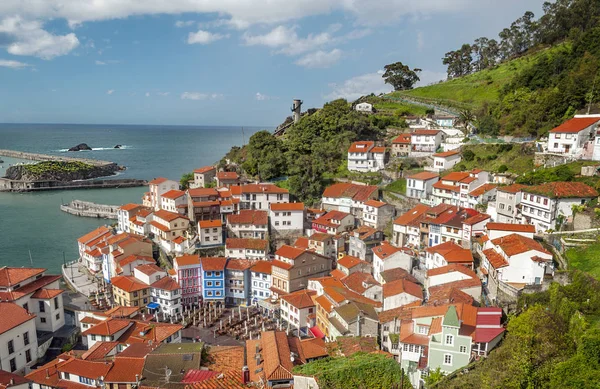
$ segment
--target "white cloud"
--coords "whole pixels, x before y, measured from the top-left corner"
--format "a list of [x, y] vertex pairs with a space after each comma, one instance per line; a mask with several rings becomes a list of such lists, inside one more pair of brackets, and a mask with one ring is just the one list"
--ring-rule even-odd
[[145, 97], [150, 97], [150, 92], [146, 92], [145, 95]]
[[381, 93], [387, 93], [392, 90], [391, 86], [385, 84], [382, 77], [383, 71], [377, 71], [379, 72], [365, 74], [348, 79], [341, 84], [330, 84], [332, 90], [328, 95], [324, 96], [325, 99], [330, 100], [340, 98], [344, 98], [350, 101], [356, 100], [359, 97], [373, 93], [377, 95]]
[[192, 26], [197, 22], [193, 21], [189, 20], [190, 21], [182, 21], [178, 20], [180, 21], [176, 21], [175, 26], [179, 28], [188, 27]]
[[419, 86], [425, 86], [434, 83], [436, 83], [447, 78], [447, 74], [444, 72], [438, 72], [427, 70], [423, 70], [418, 74], [420, 79], [420, 81], [416, 84], [417, 88]]
[[417, 34], [417, 38], [416, 45], [418, 50], [421, 51], [425, 46], [425, 44], [424, 35], [422, 31], [418, 31]]
[[170, 95], [170, 92], [157, 92], [157, 95], [162, 96], [166, 96]]
[[0, 67], [6, 67], [8, 68], [19, 69], [27, 67], [32, 67], [29, 64], [17, 61], [11, 60], [0, 60]]
[[108, 60], [100, 61], [102, 60], [97, 60], [96, 59], [95, 64], [100, 66], [113, 64], [117, 64], [121, 62], [120, 60]]
[[257, 92], [255, 96], [255, 99], [259, 101], [261, 101], [270, 100], [271, 98], [270, 96], [263, 94], [259, 92]]
[[33, 56], [48, 60], [58, 56], [65, 55], [75, 49], [80, 43], [74, 33], [70, 33], [65, 35], [54, 35], [50, 33], [42, 28], [42, 23], [38, 21], [27, 21], [18, 16], [14, 17], [8, 17], [0, 21], [0, 34], [6, 34], [11, 40], [7, 47], [7, 52], [14, 55]]
[[113, 89], [111, 89], [107, 91], [106, 94], [111, 95], [116, 91]]
[[209, 44], [218, 40], [226, 38], [229, 38], [229, 34], [225, 35], [217, 33], [212, 33], [208, 31], [203, 30], [199, 30], [194, 33], [190, 32], [188, 36], [187, 43], [190, 44]]
[[320, 50], [306, 55], [302, 57], [295, 62], [297, 65], [309, 68], [326, 68], [330, 67], [339, 61], [342, 57], [343, 52], [339, 49], [336, 48], [328, 52]]
[[213, 93], [189, 92], [183, 92], [180, 97], [183, 100], [209, 100], [207, 99], [214, 100], [221, 100], [225, 99], [223, 94]]

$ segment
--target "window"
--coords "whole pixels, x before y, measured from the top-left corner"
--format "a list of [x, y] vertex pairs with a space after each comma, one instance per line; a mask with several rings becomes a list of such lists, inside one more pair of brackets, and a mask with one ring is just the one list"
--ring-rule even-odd
[[28, 303], [24, 303], [26, 304], [23, 304], [23, 308], [27, 311], [28, 311]]
[[214, 275], [217, 277], [220, 277], [221, 276], [221, 272], [217, 271], [217, 273], [216, 271]]
[[14, 352], [14, 342], [13, 340], [9, 340], [7, 346], [8, 346], [8, 350], [9, 354], [15, 353]]
[[40, 319], [41, 323], [46, 323], [46, 319], [42, 317]]
[[31, 357], [31, 353], [29, 349], [25, 351], [26, 363], [30, 363], [32, 359]]
[[460, 352], [463, 353], [467, 353], [467, 347], [465, 346], [460, 346]]
[[548, 199], [546, 198], [544, 198], [543, 203], [544, 205], [548, 205]]
[[29, 345], [30, 341], [29, 340], [29, 334], [30, 333], [27, 332], [23, 333], [24, 346], [25, 345]]
[[91, 334], [93, 335], [91, 335], [91, 340], [94, 341], [96, 340], [96, 335]]
[[39, 301], [39, 311], [41, 312], [45, 312], [45, 305], [43, 301]]
[[445, 340], [445, 344], [448, 345], [453, 345], [453, 335], [446, 335]]
[[10, 371], [13, 372], [17, 370], [15, 358], [12, 358], [10, 361]]
[[55, 297], [54, 300], [54, 305], [55, 309], [59, 309], [59, 304], [58, 297]]
[[212, 281], [207, 281], [207, 285], [208, 287], [212, 287], [213, 284]]
[[69, 380], [70, 378], [70, 374], [66, 372], [63, 372], [63, 378]]
[[452, 365], [452, 355], [450, 354], [445, 354], [444, 357], [444, 365]]
[[56, 317], [56, 320], [59, 320], [60, 319], [60, 315], [58, 312], [55, 317]]

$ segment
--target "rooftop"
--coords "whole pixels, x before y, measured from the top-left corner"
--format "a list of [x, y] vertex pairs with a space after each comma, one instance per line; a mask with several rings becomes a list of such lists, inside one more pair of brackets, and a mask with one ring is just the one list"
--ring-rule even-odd
[[238, 214], [233, 214], [227, 215], [227, 224], [242, 224], [249, 225], [247, 224], [256, 225], [267, 225], [268, 221], [268, 215], [267, 211], [255, 210], [240, 210]]
[[0, 320], [0, 334], [4, 333], [12, 329], [17, 327], [26, 322], [35, 318], [36, 317], [33, 313], [28, 313], [25, 309], [18, 305], [14, 303], [10, 302], [0, 302], [0, 316], [3, 320]]
[[577, 117], [570, 119], [550, 131], [550, 133], [577, 133], [582, 130], [600, 121], [600, 117]]

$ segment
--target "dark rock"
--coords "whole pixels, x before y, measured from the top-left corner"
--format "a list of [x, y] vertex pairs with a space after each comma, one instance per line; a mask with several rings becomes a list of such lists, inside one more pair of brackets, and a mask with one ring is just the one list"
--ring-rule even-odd
[[88, 150], [92, 150], [91, 146], [90, 148], [86, 143], [82, 143], [70, 148], [69, 147], [68, 151], [77, 151]]
[[114, 149], [121, 149], [122, 145], [118, 144], [119, 145], [114, 146]]
[[119, 168], [117, 164], [113, 164], [101, 166], [95, 166], [79, 162], [47, 161], [31, 165], [19, 165], [9, 167], [6, 171], [5, 178], [13, 180], [33, 182], [36, 181], [49, 181], [66, 182], [78, 180], [86, 180], [115, 175]]

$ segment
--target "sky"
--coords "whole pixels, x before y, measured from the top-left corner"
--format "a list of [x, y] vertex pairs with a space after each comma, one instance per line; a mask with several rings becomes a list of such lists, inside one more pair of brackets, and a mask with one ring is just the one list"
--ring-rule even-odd
[[274, 127], [289, 116], [292, 100], [297, 97], [304, 101], [303, 109], [322, 106], [325, 102], [338, 98], [355, 99], [365, 94], [391, 91], [380, 76], [383, 66], [397, 61], [422, 69], [420, 85], [426, 85], [446, 78], [441, 59], [445, 53], [482, 36], [497, 38], [497, 33], [528, 10], [540, 15], [543, 0], [139, 0], [0, 0], [0, 123], [168, 124], [195, 125], [240, 125]]

